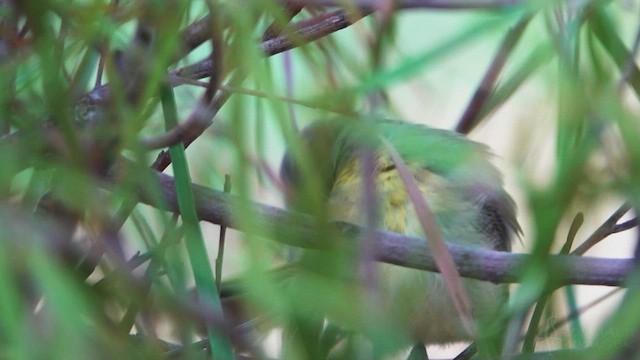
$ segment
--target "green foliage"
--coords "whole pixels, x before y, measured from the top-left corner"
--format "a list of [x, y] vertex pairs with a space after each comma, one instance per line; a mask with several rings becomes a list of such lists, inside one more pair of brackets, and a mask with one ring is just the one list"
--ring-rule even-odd
[[[622, 218], [640, 206], [640, 71], [635, 62], [640, 44], [638, 3], [619, 1], [425, 1], [145, 0], [0, 0], [0, 359], [229, 358], [346, 359], [421, 358], [413, 327], [390, 310], [422, 299], [389, 299], [380, 290], [380, 270], [408, 266], [418, 278], [437, 266], [418, 239], [409, 249], [395, 246], [393, 234], [335, 224], [326, 201], [339, 165], [319, 170], [321, 147], [308, 149], [299, 129], [318, 120], [357, 121], [384, 134], [406, 163], [463, 183], [500, 178], [467, 169], [471, 159], [484, 162], [485, 148], [463, 138], [466, 133], [496, 149], [517, 202], [526, 257], [449, 247], [461, 275], [497, 282], [518, 282], [492, 323], [476, 327], [477, 359], [513, 353], [515, 358], [639, 359], [638, 274], [633, 261], [588, 259], [573, 268], [561, 265], [567, 253], [578, 257], [600, 242], [614, 250], [637, 239], [610, 240], [610, 236], [637, 227], [637, 218]], [[593, 323], [581, 291], [566, 279], [582, 284], [600, 284], [627, 288], [621, 302], [611, 302], [609, 321]], [[377, 206], [376, 183], [362, 173], [363, 225], [376, 227], [385, 214]], [[303, 184], [298, 193], [277, 175], [285, 147], [299, 165]], [[419, 126], [370, 121], [381, 118], [423, 122], [432, 127], [456, 129], [464, 135]], [[280, 205], [294, 197], [306, 216], [256, 204]], [[506, 129], [507, 151], [497, 138], [483, 137]], [[222, 193], [226, 174], [232, 184], [231, 195]], [[625, 204], [607, 219], [613, 201]], [[446, 285], [432, 290], [448, 297]], [[381, 259], [396, 265], [377, 265]]]

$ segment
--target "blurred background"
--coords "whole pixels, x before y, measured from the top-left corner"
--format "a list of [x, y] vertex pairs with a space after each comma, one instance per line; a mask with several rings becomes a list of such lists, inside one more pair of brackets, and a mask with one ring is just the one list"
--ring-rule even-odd
[[[0, 336], [2, 358], [221, 358], [311, 358], [406, 358], [409, 351], [404, 331], [377, 321], [373, 332], [353, 292], [358, 282], [342, 283], [338, 272], [326, 284], [309, 280], [298, 290], [283, 288], [280, 271], [287, 261], [283, 224], [269, 223], [252, 203], [284, 208], [284, 185], [277, 176], [285, 148], [295, 142], [297, 130], [317, 120], [339, 116], [382, 117], [458, 131], [488, 146], [516, 203], [523, 234], [514, 243], [514, 253], [533, 253], [529, 271], [518, 271], [518, 284], [511, 285], [512, 303], [504, 312], [505, 322], [528, 338], [514, 345], [515, 358], [535, 358], [536, 351], [552, 358], [639, 359], [632, 340], [640, 334], [640, 323], [633, 314], [638, 281], [619, 286], [631, 263], [610, 262], [621, 274], [606, 286], [555, 284], [553, 278], [565, 276], [547, 264], [548, 254], [559, 254], [573, 233], [573, 251], [591, 237], [594, 246], [584, 247], [585, 257], [633, 259], [637, 238], [635, 213], [638, 203], [638, 156], [640, 73], [636, 67], [640, 6], [636, 1], [278, 1], [98, 0], [70, 1], [0, 0], [0, 89], [1, 165]], [[325, 312], [347, 315], [333, 335], [328, 319], [319, 334], [300, 330], [309, 318]], [[427, 347], [431, 359], [455, 358], [468, 343]], [[315, 337], [333, 344], [324, 352], [305, 352]], [[371, 353], [361, 352], [359, 333], [378, 345]], [[310, 259], [341, 268], [348, 259]], [[300, 332], [295, 341], [282, 343], [282, 336], [293, 328]], [[330, 231], [320, 226], [311, 237], [321, 239]], [[209, 190], [226, 191], [235, 197], [214, 197]], [[586, 267], [586, 277], [596, 278], [598, 269]], [[160, 186], [156, 170], [174, 177], [161, 179]], [[191, 182], [209, 189], [191, 188]]]

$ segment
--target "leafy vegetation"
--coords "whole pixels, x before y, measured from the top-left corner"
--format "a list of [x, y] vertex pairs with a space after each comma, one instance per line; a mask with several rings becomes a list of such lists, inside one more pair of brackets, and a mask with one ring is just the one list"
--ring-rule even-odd
[[[439, 0], [372, 1], [288, 0], [0, 0], [0, 359], [159, 359], [242, 358], [333, 359], [424, 358], [408, 329], [378, 307], [375, 281], [359, 273], [358, 265], [379, 261], [427, 271], [438, 271], [443, 256], [413, 237], [331, 222], [321, 195], [324, 180], [309, 176], [304, 198], [306, 214], [282, 210], [287, 190], [277, 173], [285, 146], [314, 172], [297, 131], [314, 120], [336, 117], [404, 119], [452, 129], [489, 143], [502, 158], [510, 190], [514, 190], [524, 231], [520, 254], [451, 246], [448, 250], [460, 276], [513, 285], [509, 304], [499, 314], [502, 332], [490, 327], [477, 329], [477, 338], [498, 337], [499, 350], [474, 344], [455, 358], [572, 359], [640, 359], [640, 300], [636, 253], [626, 249], [621, 256], [582, 257], [594, 248], [633, 248], [635, 239], [612, 238], [614, 234], [635, 232], [640, 195], [640, 73], [636, 61], [640, 40], [640, 5], [633, 1]], [[597, 301], [587, 305], [579, 285], [599, 286], [618, 296], [605, 322], [585, 321]], [[361, 238], [374, 246], [360, 246]]]

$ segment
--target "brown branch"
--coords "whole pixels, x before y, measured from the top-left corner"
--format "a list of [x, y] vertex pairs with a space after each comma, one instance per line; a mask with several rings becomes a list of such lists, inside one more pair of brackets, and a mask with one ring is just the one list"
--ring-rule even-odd
[[[526, 2], [519, 0], [405, 0], [403, 1], [397, 1], [394, 5], [394, 9], [445, 9], [456, 10], [475, 9], [498, 10], [524, 5]], [[211, 17], [207, 15], [181, 31], [181, 36], [183, 48], [179, 55], [180, 59], [209, 39], [210, 35], [210, 23]], [[346, 3], [342, 0], [281, 0], [282, 5], [285, 7], [285, 15], [293, 14], [294, 15], [298, 13], [302, 7], [307, 6], [343, 7]], [[356, 0], [352, 2], [353, 7], [369, 13], [378, 10], [381, 3], [377, 0]], [[268, 39], [274, 35], [280, 33], [270, 26], [266, 32], [264, 39]], [[222, 18], [225, 18], [225, 8], [222, 8]]]
[[[185, 122], [180, 124], [175, 128], [176, 133], [167, 133], [168, 137], [174, 136], [179, 138], [183, 143], [186, 148], [196, 139], [213, 123], [213, 119], [221, 107], [227, 101], [231, 94], [230, 92], [220, 90], [210, 103], [206, 106], [199, 102], [196, 108]], [[161, 151], [151, 167], [156, 170], [161, 171], [165, 169], [171, 162], [171, 158], [168, 151]], [[240, 74], [234, 74], [227, 84], [231, 86], [235, 86], [245, 78]]]
[[224, 65], [224, 52], [226, 51], [223, 36], [224, 29], [222, 25], [222, 18], [219, 12], [221, 5], [217, 2], [208, 1], [207, 4], [211, 15], [210, 28], [211, 47], [212, 47], [211, 53], [209, 58], [213, 64], [214, 68], [211, 74], [208, 85], [205, 92], [203, 100], [209, 103], [213, 100], [217, 90], [220, 86], [224, 77], [225, 72]]
[[195, 21], [186, 28], [181, 31], [180, 37], [182, 45], [182, 50], [178, 53], [177, 58], [182, 58], [212, 37], [211, 36], [211, 18], [209, 14], [199, 20]]
[[[265, 56], [272, 56], [306, 44], [345, 28], [351, 25], [370, 13], [362, 13], [358, 15], [353, 14], [349, 14], [342, 10], [326, 13], [310, 19], [303, 20], [291, 26], [289, 30], [285, 31], [280, 35], [263, 41], [260, 45]], [[194, 79], [198, 79], [210, 76], [214, 69], [214, 65], [210, 59], [205, 59], [191, 65], [173, 71], [170, 76]]]
[[527, 14], [508, 32], [499, 49], [467, 107], [456, 127], [455, 131], [465, 134], [469, 133], [478, 123], [484, 113], [483, 110], [493, 92], [495, 84], [504, 67], [509, 56], [517, 44], [533, 15]]
[[[276, 240], [294, 246], [306, 248], [322, 249], [324, 243], [315, 240], [314, 222], [309, 216], [266, 205], [254, 204], [253, 209], [255, 217], [251, 228], [242, 227], [246, 222], [236, 222], [232, 214], [233, 204], [242, 201], [238, 197], [197, 185], [193, 185], [197, 212], [201, 220], [234, 228]], [[634, 269], [633, 259], [621, 259], [582, 257], [567, 255], [549, 255], [546, 264], [556, 270], [554, 281], [557, 285], [570, 284], [624, 286], [625, 277]], [[448, 244], [448, 248], [461, 275], [465, 277], [500, 283], [519, 282], [519, 271], [529, 263], [529, 255], [495, 251], [453, 244]], [[433, 256], [424, 239], [383, 231], [376, 231], [375, 239], [379, 242], [376, 246], [379, 250], [377, 260], [406, 267], [436, 272], [437, 268]], [[178, 213], [178, 207], [173, 177], [157, 172], [155, 174], [164, 197], [163, 201], [159, 201], [148, 192], [149, 184], [140, 184], [142, 202], [154, 206]], [[357, 239], [364, 229], [354, 225], [339, 222], [335, 224], [340, 234], [349, 239]]]
[[[344, 28], [350, 25], [359, 18], [352, 18], [342, 11], [337, 11], [321, 15], [315, 18], [302, 21], [293, 25], [291, 31], [286, 31], [281, 35], [263, 42], [262, 47], [266, 56], [273, 55], [302, 45]], [[153, 148], [182, 141], [187, 146], [198, 137], [211, 125], [213, 117], [226, 101], [230, 95], [229, 91], [219, 91], [209, 106], [200, 105], [183, 124], [168, 132], [144, 141], [144, 145], [148, 148]], [[105, 104], [110, 97], [111, 87], [107, 84], [94, 89], [83, 96], [78, 102], [79, 117], [88, 123], [92, 122], [93, 117], [97, 114], [96, 107]], [[181, 70], [176, 71], [174, 75], [185, 77], [182, 73], [188, 73], [190, 78], [202, 78], [210, 75], [215, 68], [210, 58]], [[153, 165], [153, 169], [162, 170], [170, 164], [170, 158], [167, 152], [161, 152]], [[239, 84], [243, 77], [236, 75], [224, 85], [233, 88]], [[198, 22], [198, 28], [206, 23], [204, 19]], [[196, 35], [190, 34], [194, 37], [192, 44], [196, 42]], [[20, 138], [19, 134], [15, 133], [13, 138]], [[173, 82], [173, 86], [180, 83]]]
[[[340, 10], [329, 14], [324, 14], [314, 18], [302, 21], [293, 26], [293, 30], [281, 35], [263, 42], [262, 47], [266, 57], [288, 50], [332, 33], [348, 26], [354, 22], [347, 14]], [[180, 127], [178, 134], [171, 134], [166, 137], [172, 139], [179, 135], [186, 148], [212, 124], [213, 118], [229, 97], [231, 93], [220, 90], [209, 106], [200, 105]], [[186, 74], [179, 70], [172, 75], [183, 77], [191, 73], [196, 73], [203, 77], [208, 76], [216, 69], [212, 61], [208, 58], [194, 65], [196, 68], [186, 67], [192, 70], [182, 69]], [[163, 170], [171, 163], [169, 152], [161, 152], [152, 166], [155, 170]], [[241, 71], [233, 75], [232, 79], [228, 81], [227, 86], [236, 86], [245, 78]]]
[[[263, 41], [261, 46], [265, 56], [271, 56], [298, 47], [345, 28], [370, 13], [374, 8], [366, 9], [366, 4], [360, 4], [364, 9], [358, 14], [348, 14], [341, 10], [321, 15], [317, 17], [301, 21], [290, 27], [293, 30], [285, 31], [278, 36]], [[215, 112], [207, 115], [202, 119], [183, 124], [180, 128], [170, 134], [162, 135], [146, 143], [146, 147], [152, 148], [167, 144], [175, 143], [179, 139], [184, 139], [185, 146], [189, 144], [203, 132], [211, 123], [211, 119], [205, 119], [214, 116]], [[182, 31], [181, 36], [184, 48], [178, 57], [182, 57], [206, 41], [210, 35], [211, 18], [207, 16], [195, 22]], [[211, 75], [216, 69], [210, 57], [192, 65], [173, 71], [170, 77], [180, 77], [194, 79], [204, 78]], [[94, 89], [80, 99], [79, 104], [86, 108], [90, 108], [105, 103], [110, 93], [110, 87], [106, 85]], [[462, 8], [463, 2], [431, 1], [406, 1], [399, 5], [398, 8], [435, 7], [446, 3], [453, 8]], [[466, 5], [483, 7], [489, 4], [504, 6], [513, 5], [511, 1], [485, 1]], [[170, 161], [167, 154], [161, 153], [156, 164], [166, 163], [165, 168]], [[229, 94], [218, 93], [217, 106], [222, 106]], [[91, 118], [92, 113], [82, 118]], [[190, 138], [186, 137], [187, 132], [191, 133]], [[156, 166], [155, 169], [162, 169], [162, 166]], [[329, 6], [338, 4], [334, 3], [330, 4], [323, 4]], [[181, 83], [172, 82], [177, 86]], [[319, 3], [313, 5], [324, 5]], [[192, 125], [197, 122], [197, 126]]]
[[[301, 46], [349, 26], [362, 17], [353, 17], [340, 10], [298, 22], [290, 27], [292, 30], [286, 31], [277, 37], [268, 39], [262, 42], [261, 46], [265, 55], [270, 56]], [[210, 30], [209, 17], [199, 20], [184, 30], [181, 36], [186, 45], [186, 49], [190, 51], [204, 42], [210, 37]], [[173, 76], [195, 79], [209, 77], [214, 68], [210, 58], [172, 72]], [[111, 91], [109, 84], [94, 89], [83, 96], [79, 101], [79, 105], [90, 106], [97, 106], [106, 102]]]
[[262, 41], [270, 39], [282, 34], [283, 28], [282, 29], [283, 23], [288, 25], [294, 17], [301, 12], [305, 5], [299, 4], [294, 0], [287, 0], [283, 5], [284, 21], [278, 21], [278, 19], [274, 20], [266, 29], [263, 34]]
[[617, 210], [597, 229], [593, 232], [591, 236], [571, 253], [577, 255], [582, 255], [605, 238], [614, 233], [620, 232], [637, 226], [637, 219], [633, 219], [621, 224], [616, 223], [632, 208], [629, 204], [625, 203]]

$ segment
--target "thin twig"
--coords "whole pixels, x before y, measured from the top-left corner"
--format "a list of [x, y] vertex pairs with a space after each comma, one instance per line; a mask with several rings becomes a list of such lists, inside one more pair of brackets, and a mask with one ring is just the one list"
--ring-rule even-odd
[[[293, 26], [295, 30], [283, 35], [265, 41], [262, 45], [265, 55], [269, 56], [301, 45], [332, 33], [352, 24], [352, 17], [341, 10], [302, 21]], [[229, 92], [220, 91], [207, 107], [199, 106], [180, 127], [184, 129], [185, 135], [181, 138], [186, 148], [209, 127], [218, 111], [230, 96]], [[209, 76], [210, 72], [215, 68], [210, 59], [206, 59], [193, 65], [196, 68], [189, 67], [177, 70], [173, 75], [190, 77], [192, 78]], [[158, 170], [163, 170], [172, 162], [168, 152], [161, 152], [151, 168]], [[226, 85], [236, 86], [245, 78], [244, 73], [236, 72]]]
[[622, 74], [618, 84], [618, 90], [622, 89], [624, 84], [628, 83], [633, 71], [633, 67], [635, 63], [636, 56], [640, 48], [640, 24], [636, 30], [636, 34], [632, 49], [629, 54], [626, 66], [620, 70]]
[[[222, 85], [219, 90], [232, 94], [239, 94], [252, 96], [272, 100], [278, 100], [291, 105], [297, 105], [313, 109], [321, 110], [338, 114], [353, 116], [355, 114], [345, 109], [335, 107], [334, 104], [311, 100], [299, 100], [292, 98], [274, 95], [260, 90], [246, 89], [229, 85]], [[177, 126], [159, 135], [144, 137], [140, 140], [140, 144], [146, 149], [151, 150], [164, 148], [178, 143], [184, 140], [191, 127], [190, 122], [186, 121]], [[174, 86], [179, 83], [185, 83], [197, 86], [207, 87], [209, 83], [183, 78], [174, 78], [172, 82]]]
[[479, 118], [483, 118], [487, 116], [508, 100], [517, 89], [539, 68], [548, 62], [553, 58], [553, 54], [550, 50], [551, 47], [545, 44], [533, 49], [528, 58], [524, 60], [520, 67], [516, 69], [510, 77], [499, 84], [497, 88], [493, 91], [490, 98], [483, 107]]
[[533, 16], [533, 14], [526, 14], [513, 28], [509, 30], [498, 50], [498, 51], [468, 105], [465, 111], [456, 126], [456, 131], [464, 134], [468, 133], [477, 125], [481, 118], [480, 117], [483, 113], [483, 109], [493, 91], [496, 82], [506, 63], [509, 56], [517, 44], [528, 24]]
[[477, 347], [475, 343], [472, 343], [454, 358], [453, 360], [469, 360], [475, 355], [477, 351]]
[[[539, 297], [529, 321], [528, 328], [524, 337], [522, 348], [522, 352], [527, 353], [532, 353], [535, 349], [539, 326], [545, 308], [553, 292], [551, 291], [546, 291]], [[584, 217], [582, 213], [578, 213], [574, 218], [571, 225], [565, 242], [559, 254], [564, 255], [569, 253], [576, 235], [579, 229], [582, 225], [584, 221]]]
[[142, 283], [142, 289], [137, 292], [138, 297], [134, 300], [124, 315], [119, 325], [119, 329], [124, 333], [129, 333], [135, 321], [136, 316], [141, 308], [141, 305], [145, 302], [151, 288], [153, 274], [157, 271], [160, 260], [164, 256], [164, 252], [170, 244], [173, 244], [173, 240], [176, 235], [176, 231], [175, 227], [177, 222], [177, 217], [173, 216], [161, 239], [159, 244], [155, 250], [149, 265], [145, 271], [144, 278], [149, 280]]
[[613, 295], [623, 290], [623, 288], [616, 288], [585, 305], [568, 313], [565, 317], [559, 320], [548, 326], [537, 336], [540, 338], [545, 338], [551, 335], [560, 327], [584, 314], [588, 310], [599, 304]]
[[635, 63], [628, 60], [633, 58], [633, 57], [615, 30], [616, 28], [612, 22], [607, 16], [602, 8], [591, 6], [590, 11], [589, 23], [593, 32], [618, 67], [619, 71], [625, 71], [624, 78], [630, 87], [634, 89], [637, 97], [640, 97], [640, 70]]
[[582, 243], [579, 247], [574, 250], [571, 254], [576, 255], [582, 255], [605, 238], [614, 233], [626, 230], [637, 226], [637, 218], [633, 219], [622, 224], [616, 224], [631, 208], [631, 205], [625, 202], [621, 207], [616, 210], [599, 228], [595, 230], [589, 238]]
[[[173, 134], [171, 130], [167, 131], [169, 136], [179, 136], [185, 147], [187, 147], [196, 139], [213, 123], [213, 119], [221, 107], [227, 101], [231, 94], [225, 91], [218, 91], [211, 103], [206, 106], [200, 101], [197, 107], [190, 115], [187, 120], [177, 126], [178, 130]], [[171, 164], [171, 158], [168, 151], [163, 151], [158, 156], [151, 167], [156, 170], [161, 171]], [[231, 86], [235, 86], [241, 82], [244, 78], [243, 74], [237, 73], [226, 83]]]
[[[272, 56], [284, 52], [311, 42], [345, 28], [351, 25], [370, 13], [356, 15], [347, 13], [341, 10], [323, 14], [310, 19], [303, 20], [291, 26], [280, 35], [272, 38], [268, 38], [261, 43], [262, 52], [266, 56]], [[215, 67], [210, 58], [208, 58], [191, 65], [172, 71], [170, 76], [194, 79], [198, 79], [210, 76]]]

